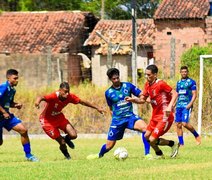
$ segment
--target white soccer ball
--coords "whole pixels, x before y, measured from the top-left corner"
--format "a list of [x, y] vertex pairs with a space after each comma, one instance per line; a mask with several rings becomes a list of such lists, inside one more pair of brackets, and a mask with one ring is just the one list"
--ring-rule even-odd
[[126, 148], [122, 147], [118, 147], [114, 152], [114, 157], [118, 160], [125, 160], [128, 156], [128, 152]]

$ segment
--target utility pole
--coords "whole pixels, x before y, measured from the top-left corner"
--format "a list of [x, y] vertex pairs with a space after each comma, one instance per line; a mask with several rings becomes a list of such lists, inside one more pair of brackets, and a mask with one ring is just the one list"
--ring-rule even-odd
[[171, 63], [170, 61], [170, 67], [171, 71], [170, 72], [170, 76], [171, 78], [175, 77], [175, 51], [176, 45], [175, 38], [172, 37], [170, 41], [170, 44], [171, 48], [170, 46], [171, 54], [170, 52], [171, 56], [170, 59]]
[[101, 0], [101, 7], [102, 5], [101, 10], [101, 19], [104, 19], [104, 13], [105, 9], [104, 11], [105, 7], [105, 0]]
[[[136, 14], [136, 0], [132, 0], [131, 2], [132, 12], [132, 48], [133, 46], [132, 53], [131, 65], [132, 67], [132, 82], [136, 87], [137, 85], [137, 41], [136, 43], [137, 35], [137, 31]], [[133, 107], [135, 114], [138, 114], [138, 107], [139, 106], [135, 105]]]

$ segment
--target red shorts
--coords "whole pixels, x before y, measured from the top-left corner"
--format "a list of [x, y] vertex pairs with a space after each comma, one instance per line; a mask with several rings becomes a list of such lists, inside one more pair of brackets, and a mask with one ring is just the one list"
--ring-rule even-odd
[[164, 115], [163, 114], [159, 115], [152, 116], [152, 120], [151, 118], [149, 125], [147, 126], [147, 130], [151, 132], [152, 132], [151, 135], [152, 136], [157, 139], [158, 138], [166, 133], [170, 128], [174, 120], [174, 117], [172, 112], [168, 118], [164, 118]]
[[65, 115], [56, 116], [53, 118], [46, 118], [40, 117], [40, 120], [39, 118], [42, 127], [45, 132], [49, 137], [53, 139], [58, 139], [56, 138], [60, 137], [60, 131], [58, 130], [61, 130], [65, 132], [66, 132], [66, 126], [71, 123], [63, 116]]

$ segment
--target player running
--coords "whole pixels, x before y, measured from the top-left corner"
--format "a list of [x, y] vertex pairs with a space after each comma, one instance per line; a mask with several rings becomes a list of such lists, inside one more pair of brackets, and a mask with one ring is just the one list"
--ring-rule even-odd
[[196, 100], [197, 94], [196, 82], [192, 79], [188, 77], [188, 67], [186, 66], [182, 66], [180, 70], [181, 78], [182, 79], [178, 81], [176, 87], [176, 91], [179, 93], [178, 98], [176, 106], [175, 121], [177, 125], [177, 133], [180, 145], [181, 146], [185, 145], [184, 144], [183, 133], [182, 126], [189, 130], [194, 136], [196, 140], [197, 145], [201, 144], [201, 139], [199, 135], [194, 128], [189, 122], [190, 115], [192, 110], [194, 101]]
[[151, 157], [151, 154], [149, 154], [150, 146], [146, 139], [145, 139], [144, 135], [146, 131], [146, 123], [138, 116], [133, 113], [133, 107], [131, 102], [128, 102], [124, 99], [128, 96], [134, 95], [138, 97], [142, 96], [141, 95], [141, 90], [132, 84], [128, 82], [120, 82], [120, 79], [119, 74], [120, 74], [119, 70], [115, 68], [112, 68], [107, 71], [107, 75], [109, 79], [112, 83], [112, 86], [105, 92], [105, 96], [112, 115], [112, 120], [108, 133], [107, 141], [106, 144], [102, 145], [100, 152], [97, 154], [92, 154], [88, 156], [87, 155], [87, 159], [96, 159], [101, 158], [103, 157], [105, 153], [109, 152], [114, 146], [115, 145], [117, 140], [121, 140], [123, 138], [124, 132], [126, 128], [133, 130], [136, 130], [142, 132], [143, 136], [143, 140], [145, 152], [145, 157], [147, 158]]
[[[94, 105], [89, 102], [83, 100], [78, 97], [70, 92], [70, 87], [68, 83], [64, 82], [60, 84], [60, 86], [59, 90], [48, 95], [42, 96], [44, 97], [38, 97], [36, 100], [35, 105], [38, 109], [41, 102], [41, 101], [45, 101], [46, 103], [45, 107], [39, 118], [40, 120], [41, 125], [46, 134], [51, 138], [55, 140], [59, 143], [60, 147], [59, 147], [61, 151], [67, 160], [71, 159], [71, 157], [67, 149], [66, 143], [70, 148], [74, 149], [74, 145], [72, 141], [70, 141], [77, 138], [77, 133], [75, 129], [69, 121], [65, 117], [63, 113], [62, 114], [62, 109], [70, 103], [75, 104], [79, 104], [90, 107], [95, 109], [102, 114], [103, 114], [104, 110]], [[63, 137], [62, 137], [59, 130], [65, 131], [66, 135], [67, 136]]]
[[0, 145], [4, 144], [3, 143], [3, 139], [2, 135], [3, 131], [3, 128], [7, 129], [8, 131], [13, 130], [17, 132], [21, 135], [21, 142], [23, 146], [23, 151], [24, 149], [26, 159], [29, 161], [35, 162], [39, 161], [31, 152], [30, 140], [29, 139], [26, 127], [22, 124], [22, 121], [11, 113], [9, 111], [10, 108], [15, 108], [20, 109], [22, 108], [22, 104], [21, 104], [14, 102], [14, 97], [16, 92], [15, 87], [18, 83], [18, 71], [14, 69], [11, 69], [7, 70], [6, 75], [7, 81], [4, 83], [0, 85]]
[[177, 98], [177, 92], [170, 87], [167, 83], [162, 80], [158, 79], [157, 78], [158, 69], [156, 65], [149, 65], [146, 69], [145, 73], [147, 80], [144, 89], [140, 98], [136, 98], [128, 97], [126, 99], [127, 101], [136, 103], [141, 104], [145, 103], [148, 97], [150, 97], [151, 103], [153, 110], [151, 119], [146, 131], [145, 136], [148, 141], [149, 141], [151, 146], [154, 150], [156, 154], [156, 158], [159, 159], [163, 159], [164, 155], [159, 146], [168, 146], [172, 148], [172, 151], [170, 156], [173, 158], [178, 154], [179, 145], [178, 143], [171, 140], [167, 140], [160, 137], [163, 135], [169, 130], [174, 120], [173, 110], [173, 105], [175, 102]]

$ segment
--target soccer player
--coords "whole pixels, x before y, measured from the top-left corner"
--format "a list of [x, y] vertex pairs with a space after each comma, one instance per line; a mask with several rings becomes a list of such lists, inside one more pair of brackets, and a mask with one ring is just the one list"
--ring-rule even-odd
[[[90, 107], [95, 109], [102, 114], [105, 112], [103, 109], [96, 106], [92, 104], [91, 103], [81, 99], [72, 93], [70, 93], [70, 87], [68, 83], [63, 81], [60, 85], [59, 90], [50, 94], [41, 97], [37, 97], [35, 104], [35, 105], [38, 109], [41, 102], [41, 101], [45, 101], [46, 103], [45, 107], [39, 118], [40, 120], [41, 125], [46, 134], [51, 138], [55, 140], [59, 143], [60, 147], [59, 147], [61, 151], [67, 160], [71, 159], [71, 157], [67, 149], [66, 143], [70, 148], [74, 149], [74, 145], [72, 141], [70, 141], [77, 138], [77, 133], [75, 129], [71, 123], [65, 117], [63, 113], [62, 114], [62, 109], [70, 103], [77, 104], [79, 104]], [[61, 130], [65, 132], [67, 136], [63, 137], [62, 137], [59, 130]]]
[[156, 154], [156, 158], [159, 159], [163, 159], [164, 155], [159, 146], [168, 146], [172, 148], [172, 151], [170, 156], [173, 158], [178, 154], [179, 145], [178, 143], [171, 140], [167, 140], [160, 137], [164, 134], [169, 130], [174, 120], [173, 110], [173, 106], [177, 98], [177, 92], [170, 87], [167, 83], [162, 80], [158, 79], [157, 78], [158, 69], [156, 65], [150, 65], [146, 67], [145, 73], [147, 80], [144, 89], [140, 98], [130, 97], [126, 97], [126, 101], [142, 104], [146, 102], [148, 97], [150, 97], [151, 104], [153, 109], [152, 116], [149, 125], [147, 126], [147, 130], [145, 134], [146, 139], [149, 141], [151, 146], [154, 150]]
[[118, 69], [114, 68], [110, 68], [107, 72], [107, 75], [109, 79], [112, 83], [112, 85], [105, 93], [106, 100], [111, 112], [112, 116], [112, 120], [108, 133], [107, 141], [106, 144], [102, 145], [100, 152], [97, 154], [92, 154], [88, 156], [87, 155], [87, 159], [94, 159], [101, 158], [103, 157], [105, 153], [109, 152], [114, 146], [115, 145], [117, 140], [121, 140], [123, 138], [124, 132], [126, 128], [133, 130], [136, 130], [143, 133], [143, 140], [145, 152], [145, 157], [147, 158], [151, 157], [151, 154], [149, 154], [150, 146], [146, 139], [145, 140], [144, 136], [146, 129], [146, 123], [138, 116], [133, 113], [133, 107], [131, 102], [126, 102], [125, 97], [133, 95], [140, 97], [141, 95], [141, 90], [132, 84], [128, 82], [121, 82], [119, 77], [120, 73]]
[[22, 121], [11, 113], [9, 111], [10, 108], [15, 108], [20, 109], [22, 108], [22, 104], [14, 102], [14, 97], [16, 92], [15, 87], [18, 83], [18, 71], [14, 69], [8, 69], [6, 73], [6, 77], [7, 81], [4, 83], [0, 85], [0, 145], [4, 144], [3, 143], [3, 138], [2, 134], [3, 132], [3, 128], [7, 129], [8, 131], [13, 130], [17, 132], [21, 135], [21, 142], [23, 146], [23, 151], [24, 149], [26, 159], [33, 162], [37, 162], [39, 160], [35, 156], [31, 154], [30, 140], [29, 139], [26, 127], [22, 124]]
[[178, 81], [176, 86], [176, 90], [178, 93], [178, 97], [176, 107], [175, 120], [177, 127], [177, 133], [180, 145], [181, 146], [185, 145], [184, 144], [183, 133], [182, 126], [184, 127], [191, 132], [194, 136], [196, 140], [197, 145], [201, 144], [201, 139], [199, 135], [194, 128], [189, 122], [190, 114], [192, 110], [193, 104], [197, 96], [197, 93], [196, 82], [192, 79], [188, 77], [188, 68], [187, 66], [183, 66], [180, 68], [181, 80]]

